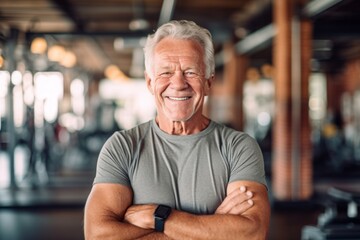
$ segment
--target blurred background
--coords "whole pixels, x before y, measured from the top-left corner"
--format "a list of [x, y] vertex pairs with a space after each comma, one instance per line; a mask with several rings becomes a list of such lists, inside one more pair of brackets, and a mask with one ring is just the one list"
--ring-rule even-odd
[[210, 0], [205, 1], [173, 0], [1, 0], [0, 5], [0, 239], [83, 239], [83, 208], [94, 177], [97, 157], [103, 143], [114, 131], [131, 128], [156, 116], [154, 102], [145, 85], [142, 47], [146, 36], [163, 23], [173, 19], [187, 19], [209, 29], [213, 36], [216, 62], [216, 77], [211, 94], [206, 100], [205, 114], [214, 120], [248, 133], [257, 140], [263, 152], [268, 181], [272, 212], [269, 239], [331, 239], [360, 239], [360, 232], [358, 211], [360, 184], [360, 0]]

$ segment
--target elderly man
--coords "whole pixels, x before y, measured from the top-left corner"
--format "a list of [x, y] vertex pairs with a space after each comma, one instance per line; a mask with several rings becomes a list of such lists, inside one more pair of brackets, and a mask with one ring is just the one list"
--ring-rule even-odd
[[214, 76], [214, 49], [209, 31], [192, 22], [183, 20], [166, 23], [153, 34], [148, 37], [144, 50], [145, 56], [145, 77], [148, 88], [155, 98], [157, 113], [156, 118], [132, 129], [116, 132], [105, 144], [99, 156], [95, 180], [85, 208], [85, 239], [249, 239], [265, 239], [268, 229], [270, 211], [262, 155], [256, 141], [247, 135], [210, 120], [202, 114], [204, 99], [209, 93]]

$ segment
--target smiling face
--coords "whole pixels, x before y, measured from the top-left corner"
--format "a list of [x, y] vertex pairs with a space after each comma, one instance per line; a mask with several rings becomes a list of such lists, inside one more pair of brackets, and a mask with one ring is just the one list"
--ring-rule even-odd
[[205, 79], [204, 75], [205, 71], [204, 58], [204, 53], [202, 47], [196, 41], [177, 39], [168, 37], [161, 40], [155, 48], [154, 52], [152, 73], [146, 75], [147, 84], [150, 91], [154, 95], [158, 113], [158, 121], [163, 122], [176, 122], [197, 121], [202, 118], [202, 109], [204, 101], [204, 97], [209, 94], [210, 86], [210, 79]]

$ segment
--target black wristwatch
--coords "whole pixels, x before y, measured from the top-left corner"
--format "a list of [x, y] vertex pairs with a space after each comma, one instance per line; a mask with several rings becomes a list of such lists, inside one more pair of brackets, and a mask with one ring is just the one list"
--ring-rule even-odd
[[154, 213], [155, 227], [155, 231], [159, 232], [163, 232], [164, 230], [164, 226], [166, 218], [167, 219], [171, 212], [171, 207], [164, 205], [158, 205]]

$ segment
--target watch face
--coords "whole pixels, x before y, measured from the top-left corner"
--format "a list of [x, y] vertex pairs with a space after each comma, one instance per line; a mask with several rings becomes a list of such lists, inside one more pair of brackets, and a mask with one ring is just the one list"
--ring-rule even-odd
[[159, 205], [155, 212], [155, 216], [158, 217], [163, 218], [167, 218], [171, 211], [171, 208], [167, 206]]

